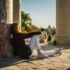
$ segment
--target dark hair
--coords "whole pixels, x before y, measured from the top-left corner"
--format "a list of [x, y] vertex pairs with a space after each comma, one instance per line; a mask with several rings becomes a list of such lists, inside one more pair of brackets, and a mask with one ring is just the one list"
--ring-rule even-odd
[[39, 31], [35, 32], [32, 32], [32, 35], [40, 35], [42, 33]]
[[41, 28], [41, 31], [44, 31], [44, 28]]
[[13, 33], [19, 32], [18, 31], [18, 23], [15, 23], [11, 24], [10, 30], [12, 34]]

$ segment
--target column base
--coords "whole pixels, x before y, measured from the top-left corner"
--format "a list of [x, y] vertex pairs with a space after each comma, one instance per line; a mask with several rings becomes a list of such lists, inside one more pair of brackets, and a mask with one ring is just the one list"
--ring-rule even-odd
[[56, 41], [57, 45], [59, 45], [70, 46], [70, 36], [56, 36]]

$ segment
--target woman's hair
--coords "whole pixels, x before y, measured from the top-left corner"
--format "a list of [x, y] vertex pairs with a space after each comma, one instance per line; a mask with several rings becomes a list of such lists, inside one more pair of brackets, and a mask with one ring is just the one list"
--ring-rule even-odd
[[44, 31], [44, 28], [39, 29], [42, 31]]
[[18, 31], [18, 23], [13, 23], [11, 26], [11, 30], [10, 28], [11, 33], [17, 33]]
[[42, 33], [39, 31], [35, 32], [31, 32], [32, 35], [40, 35]]

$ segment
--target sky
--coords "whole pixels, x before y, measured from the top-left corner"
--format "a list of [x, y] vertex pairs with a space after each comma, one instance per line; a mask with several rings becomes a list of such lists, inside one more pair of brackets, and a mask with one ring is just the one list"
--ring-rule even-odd
[[56, 0], [21, 0], [21, 10], [25, 11], [25, 12], [30, 14], [30, 16], [32, 19], [32, 24], [38, 27], [48, 28], [46, 27], [49, 25], [53, 26], [51, 27], [56, 27]]

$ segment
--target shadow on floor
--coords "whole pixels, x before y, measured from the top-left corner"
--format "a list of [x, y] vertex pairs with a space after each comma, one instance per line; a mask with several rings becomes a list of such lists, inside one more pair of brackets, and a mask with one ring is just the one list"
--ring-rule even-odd
[[68, 70], [70, 70], [70, 68], [65, 69]]
[[15, 65], [16, 61], [17, 62], [21, 60], [17, 58], [3, 58], [5, 59], [0, 59], [0, 68], [9, 67], [7, 66]]
[[21, 63], [27, 62], [25, 63], [32, 63], [29, 61], [41, 60], [46, 59], [44, 58], [37, 58], [27, 59], [15, 58], [6, 58], [4, 59], [0, 59], [0, 68], [8, 67], [14, 65]]
[[47, 59], [51, 57], [57, 57], [55, 56], [48, 56], [50, 57], [46, 57], [34, 58], [27, 59], [15, 58], [8, 58], [0, 60], [0, 68], [2, 68], [12, 66], [17, 64], [24, 63], [24, 62], [27, 63], [33, 63], [30, 61], [34, 61], [41, 60], [48, 58]]
[[[26, 62], [26, 63], [31, 63], [31, 61], [42, 60], [46, 58], [22, 59], [21, 58], [6, 58], [6, 59], [2, 59], [0, 60], [0, 68], [8, 67], [13, 65], [15, 65], [20, 63]], [[43, 47], [44, 50], [46, 48], [47, 50], [54, 49], [54, 48], [62, 48], [63, 51], [64, 49], [70, 49], [70, 47], [67, 47], [65, 46], [63, 47], [63, 46], [52, 45], [53, 46], [49, 45], [47, 47]], [[47, 59], [51, 57], [54, 57], [54, 56], [49, 56]], [[70, 68], [66, 70], [69, 70]], [[56, 57], [56, 56], [55, 56]]]

